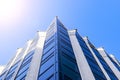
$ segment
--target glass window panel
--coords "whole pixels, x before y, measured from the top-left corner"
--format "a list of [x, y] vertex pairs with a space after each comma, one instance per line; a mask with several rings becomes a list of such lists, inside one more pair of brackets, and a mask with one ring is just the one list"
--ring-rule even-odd
[[44, 53], [48, 52], [49, 50], [55, 46], [55, 42], [52, 43], [52, 44], [48, 46], [44, 49]]
[[[44, 74], [40, 75], [39, 76], [38, 80], [47, 80], [45, 79], [49, 78], [49, 76], [53, 74], [55, 69], [55, 67], [53, 66], [49, 68]], [[54, 78], [54, 80], [55, 80], [55, 79]]]
[[53, 65], [55, 61], [55, 57], [53, 55], [51, 58], [42, 65], [41, 64], [40, 70], [40, 74], [41, 74], [46, 70], [52, 65]]
[[0, 80], [2, 80], [4, 77], [7, 71], [6, 71], [0, 75]]
[[16, 77], [16, 80], [20, 80], [24, 78], [25, 78], [26, 74], [28, 69], [26, 69], [22, 74]]
[[68, 67], [73, 70], [77, 72], [78, 72], [78, 69], [76, 63], [74, 63], [67, 58], [66, 59], [63, 55], [62, 59], [61, 59], [63, 64], [67, 66], [68, 64], [69, 66]]
[[71, 78], [65, 75], [64, 76], [64, 80], [73, 80]]
[[52, 48], [50, 51], [45, 54], [43, 54], [42, 59], [43, 60], [46, 58], [50, 55], [54, 53], [55, 48]]
[[27, 68], [28, 70], [28, 68], [30, 64], [28, 64], [21, 69], [20, 70], [18, 74], [19, 75], [25, 71]]
[[117, 78], [110, 68], [107, 64], [99, 53], [96, 49], [92, 48], [92, 50], [93, 50], [95, 54], [98, 58], [101, 63], [109, 76], [112, 80], [119, 80]]
[[42, 57], [41, 65], [48, 61], [50, 58], [54, 56], [54, 53], [52, 53], [49, 55], [44, 59]]
[[24, 60], [25, 60], [30, 57], [33, 56], [34, 52], [34, 50], [30, 52], [25, 56]]
[[73, 80], [81, 80], [81, 76], [80, 78], [79, 74], [75, 74], [77, 73], [73, 71], [66, 66], [62, 66], [63, 72], [64, 74], [69, 75], [69, 77]]
[[47, 44], [46, 42], [44, 48], [48, 47], [50, 45], [54, 42], [54, 39], [50, 40]]
[[45, 40], [45, 43], [49, 42], [51, 39], [54, 39], [54, 35], [49, 38]]
[[49, 50], [45, 51], [44, 51], [43, 55], [47, 53], [53, 49], [55, 49], [54, 45], [53, 48], [52, 46]]
[[30, 58], [24, 61], [23, 62], [21, 67], [23, 67], [27, 64], [31, 62], [32, 58], [33, 57], [28, 57]]
[[120, 66], [108, 55], [107, 55], [116, 68], [120, 71]]
[[50, 77], [45, 80], [55, 80], [54, 75], [51, 75]]

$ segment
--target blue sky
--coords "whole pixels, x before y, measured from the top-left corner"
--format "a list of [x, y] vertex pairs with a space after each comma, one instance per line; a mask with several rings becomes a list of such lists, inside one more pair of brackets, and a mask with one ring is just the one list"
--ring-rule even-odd
[[[15, 54], [17, 48], [23, 47], [27, 40], [32, 39], [37, 31], [45, 31], [55, 16], [58, 16], [59, 18], [68, 29], [78, 29], [79, 33], [83, 36], [88, 36], [91, 42], [97, 47], [104, 47], [107, 52], [114, 55], [119, 61], [120, 59], [120, 35], [119, 37], [120, 31], [120, 0], [58, 0], [16, 0], [19, 2], [14, 2], [15, 0], [12, 2], [7, 3], [7, 0], [4, 2], [3, 6], [8, 6], [6, 7], [0, 8], [4, 14], [0, 14], [1, 18], [0, 19], [0, 51], [1, 49], [0, 56], [0, 65], [5, 65]], [[12, 6], [14, 5], [12, 4], [18, 4], [16, 5]]]

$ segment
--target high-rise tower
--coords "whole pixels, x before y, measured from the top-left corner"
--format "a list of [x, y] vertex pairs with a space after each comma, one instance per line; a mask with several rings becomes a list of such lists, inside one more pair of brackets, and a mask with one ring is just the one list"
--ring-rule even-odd
[[79, 34], [76, 29], [74, 30], [67, 30], [66, 28], [56, 16], [55, 18], [52, 22], [48, 28], [46, 32], [37, 32], [37, 33], [34, 39], [28, 41], [24, 47], [17, 50], [16, 54], [9, 62], [5, 67], [4, 69], [0, 75], [0, 80], [120, 80], [120, 64], [115, 58], [115, 57], [108, 55], [104, 49], [102, 48], [95, 48], [93, 44], [89, 41], [87, 37], [82, 38]]

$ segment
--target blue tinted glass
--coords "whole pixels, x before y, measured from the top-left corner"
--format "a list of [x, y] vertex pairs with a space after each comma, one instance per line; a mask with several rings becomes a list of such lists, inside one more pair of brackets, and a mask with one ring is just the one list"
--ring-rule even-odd
[[53, 46], [54, 48], [55, 42], [52, 42], [54, 43], [50, 43], [52, 44], [48, 46], [44, 49], [44, 53], [45, 53], [51, 49]]
[[27, 66], [22, 67], [19, 71], [18, 75], [22, 74], [27, 68], [28, 70], [28, 68], [30, 64], [25, 65]]
[[43, 60], [49, 56], [49, 55], [54, 54], [54, 52], [55, 48], [52, 48], [48, 53], [44, 54], [43, 53], [42, 60]]
[[45, 39], [45, 43], [49, 42], [51, 39], [54, 39], [54, 35], [51, 36], [51, 37], [46, 40]]
[[44, 44], [44, 48], [45, 48], [51, 44], [53, 41], [54, 43], [54, 39], [49, 40], [48, 43], [47, 41], [45, 46]]
[[0, 80], [2, 80], [4, 77], [7, 71], [6, 71], [0, 75]]
[[26, 74], [28, 69], [26, 69], [22, 74], [16, 77], [16, 80], [21, 80], [25, 78]]
[[32, 51], [28, 53], [25, 57], [23, 61], [19, 71], [17, 75], [16, 80], [24, 80], [28, 71], [28, 70], [30, 66], [31, 61], [34, 53], [34, 51]]
[[40, 74], [44, 72], [44, 71], [48, 69], [48, 67], [49, 67], [54, 64], [55, 58], [53, 55], [51, 58], [50, 56], [50, 60], [49, 58], [45, 63], [41, 65]]
[[106, 80], [106, 78], [101, 69], [98, 65], [98, 64], [92, 54], [87, 46], [84, 41], [79, 35], [77, 32], [76, 36], [81, 47], [83, 52], [84, 52], [84, 54], [90, 67], [92, 71], [94, 76], [95, 76], [95, 79], [100, 80], [98, 79], [102, 80]]
[[77, 67], [76, 63], [71, 61], [70, 59], [69, 61], [69, 58], [62, 56], [61, 61], [62, 59], [62, 63], [64, 66], [68, 66], [67, 67], [75, 72], [79, 72]]
[[8, 73], [9, 74], [7, 74], [5, 79], [8, 80], [10, 80], [15, 72], [16, 69], [20, 61], [19, 61], [15, 63], [10, 69]]
[[[59, 79], [62, 80], [64, 79], [62, 75], [67, 74], [71, 74], [71, 73], [75, 76], [71, 76], [74, 77], [70, 79], [77, 80], [81, 80], [80, 74], [78, 69], [76, 61], [72, 48], [68, 34], [67, 29], [64, 27], [65, 26], [58, 21], [57, 22], [57, 26], [55, 26], [55, 27], [51, 29], [49, 27], [49, 30], [47, 32], [47, 37], [46, 37], [44, 46], [43, 53], [40, 66], [39, 70], [38, 79], [39, 80], [55, 80]], [[66, 72], [63, 67], [64, 65], [67, 68], [69, 72]], [[54, 38], [53, 35], [51, 35], [52, 30], [57, 31], [52, 34], [54, 34]], [[59, 74], [60, 73], [62, 74]]]
[[[47, 80], [48, 77], [53, 74], [55, 69], [54, 66], [49, 66], [51, 67], [47, 70], [46, 71], [44, 74], [39, 75], [39, 76], [38, 80]], [[55, 79], [54, 78], [54, 80], [55, 80]]]
[[120, 66], [108, 55], [109, 58], [117, 69], [120, 71]]
[[119, 80], [117, 78], [112, 71], [105, 61], [100, 54], [95, 48], [92, 48], [92, 50], [93, 50], [95, 54], [98, 58], [101, 63], [109, 76], [112, 80]]
[[[74, 80], [81, 80], [80, 72], [79, 72], [75, 57], [71, 44], [68, 34], [67, 30], [62, 26], [64, 25], [60, 25], [58, 33], [59, 35], [58, 42], [59, 44], [58, 45], [59, 49], [58, 47], [60, 53], [58, 53], [59, 57], [59, 59], [58, 57], [59, 61], [60, 67], [59, 66], [60, 71], [60, 75], [59, 76], [61, 77], [58, 77], [62, 80], [66, 80], [64, 79], [68, 80], [66, 79], [71, 80], [69, 79]], [[68, 75], [69, 78], [64, 78], [64, 75]]]
[[34, 52], [34, 50], [30, 52], [25, 56], [24, 60], [25, 60], [30, 57], [33, 56]]

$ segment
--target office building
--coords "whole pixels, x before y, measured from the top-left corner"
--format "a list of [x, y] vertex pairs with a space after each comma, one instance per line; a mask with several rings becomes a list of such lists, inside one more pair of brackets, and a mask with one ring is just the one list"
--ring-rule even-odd
[[31, 40], [27, 41], [27, 42], [23, 48], [19, 48], [16, 52], [16, 54], [9, 62], [2, 71], [0, 75], [0, 80], [120, 80], [120, 64], [118, 60], [113, 56], [108, 54], [104, 49], [105, 48], [96, 48], [88, 39], [88, 37], [81, 37], [77, 30], [78, 29], [72, 30], [68, 30], [56, 16], [55, 18], [51, 23], [48, 28], [46, 32], [40, 32], [38, 31], [34, 38]]

